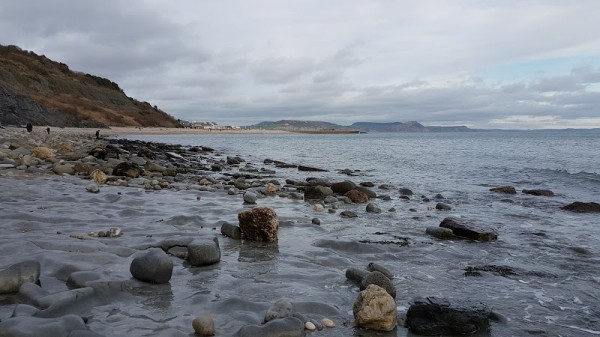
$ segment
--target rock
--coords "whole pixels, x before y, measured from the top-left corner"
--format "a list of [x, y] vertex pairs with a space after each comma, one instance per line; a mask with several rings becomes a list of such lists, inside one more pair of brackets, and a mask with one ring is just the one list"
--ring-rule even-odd
[[102, 171], [98, 169], [94, 169], [90, 174], [90, 179], [94, 181], [97, 184], [104, 184], [107, 180], [108, 178], [106, 174]]
[[323, 201], [325, 202], [323, 203], [330, 204], [334, 204], [338, 202], [338, 199], [334, 196], [327, 196]]
[[396, 297], [396, 290], [390, 279], [382, 273], [378, 271], [372, 271], [363, 278], [360, 286], [361, 290], [366, 289], [370, 285], [376, 285], [384, 289], [389, 294], [394, 298]]
[[92, 183], [86, 186], [86, 191], [90, 192], [91, 193], [99, 193], [99, 187], [96, 183]]
[[573, 212], [584, 213], [600, 212], [600, 205], [599, 203], [591, 202], [581, 202], [577, 201], [563, 207], [561, 209]]
[[305, 322], [305, 329], [311, 331], [315, 330], [316, 329], [316, 325], [313, 323], [309, 321], [307, 322]]
[[331, 328], [335, 327], [335, 322], [332, 320], [328, 318], [323, 318], [320, 322], [322, 326], [329, 328]]
[[299, 171], [316, 172], [328, 172], [327, 170], [323, 169], [306, 166], [300, 165], [298, 165], [298, 169]]
[[162, 249], [156, 248], [147, 251], [134, 258], [130, 266], [130, 273], [137, 279], [145, 282], [161, 284], [166, 283], [171, 279], [173, 268], [173, 263], [171, 259]]
[[333, 194], [333, 192], [331, 188], [324, 186], [309, 186], [305, 188], [304, 197], [305, 200], [316, 199], [323, 199]]
[[356, 189], [354, 189], [345, 193], [346, 198], [347, 197], [355, 203], [367, 203], [369, 199], [367, 195], [365, 193], [361, 192]]
[[387, 268], [379, 264], [372, 262], [368, 264], [367, 269], [368, 271], [372, 272], [377, 271], [381, 273], [391, 280], [393, 279], [393, 273]]
[[72, 175], [74, 174], [74, 170], [72, 166], [68, 164], [55, 164], [53, 167], [52, 171], [56, 174], [60, 175], [65, 174]]
[[474, 333], [480, 331], [486, 331], [489, 327], [489, 318], [491, 313], [491, 309], [480, 302], [463, 300], [454, 300], [432, 297], [426, 298], [417, 298], [408, 310], [406, 320], [406, 325], [411, 332], [419, 335], [464, 335]]
[[237, 240], [241, 239], [241, 232], [240, 227], [226, 222], [221, 225], [221, 233], [224, 235]]
[[78, 330], [86, 330], [85, 323], [81, 317], [72, 314], [59, 317], [51, 318], [46, 318], [22, 316], [4, 319], [0, 323], [0, 336], [16, 336], [31, 337], [35, 336], [54, 337], [66, 337], [71, 336], [71, 333]]
[[320, 186], [331, 187], [331, 183], [326, 179], [324, 179], [318, 178], [310, 177], [306, 179], [306, 185], [309, 186]]
[[195, 240], [188, 244], [188, 254], [187, 259], [191, 266], [197, 267], [214, 264], [220, 262], [221, 253], [218, 240], [215, 236], [213, 239], [199, 239]]
[[495, 231], [489, 229], [481, 228], [475, 225], [462, 223], [458, 223], [456, 219], [450, 218], [446, 218], [440, 223], [439, 227], [448, 228], [452, 231], [454, 235], [474, 240], [482, 241], [483, 242], [495, 240], [497, 239], [498, 235]]
[[353, 190], [356, 186], [355, 182], [349, 181], [344, 181], [342, 182], [338, 182], [331, 185], [331, 189], [332, 189], [334, 193], [340, 194], [344, 194], [351, 190]]
[[501, 186], [499, 187], [491, 188], [490, 191], [498, 193], [512, 194], [516, 194], [517, 193], [515, 188], [512, 186]]
[[551, 190], [545, 189], [534, 189], [530, 190], [526, 189], [524, 189], [523, 188], [522, 193], [530, 195], [539, 196], [554, 196], [554, 194]]
[[381, 209], [375, 204], [373, 203], [369, 203], [366, 207], [366, 212], [371, 213], [381, 213]]
[[124, 176], [132, 178], [136, 178], [140, 176], [143, 172], [143, 169], [138, 165], [134, 163], [122, 162], [114, 167], [113, 172], [112, 174], [116, 176]]
[[98, 159], [102, 159], [102, 160], [106, 159], [106, 158], [108, 154], [107, 150], [105, 148], [97, 147], [96, 147], [91, 150], [90, 149], [89, 155], [90, 155]]
[[96, 272], [90, 271], [78, 271], [70, 274], [66, 282], [67, 287], [72, 288], [70, 289], [77, 288], [82, 288], [86, 287], [88, 282], [91, 282], [100, 280], [103, 278], [102, 274]]
[[31, 155], [37, 158], [41, 159], [46, 160], [50, 159], [54, 157], [54, 151], [51, 149], [47, 147], [41, 146], [35, 148], [31, 151]]
[[145, 165], [144, 163], [144, 168], [146, 171], [153, 172], [158, 172], [162, 173], [164, 172], [166, 168], [163, 166], [151, 161], [146, 161]]
[[324, 210], [324, 206], [321, 204], [318, 203], [313, 205], [313, 210], [317, 212], [322, 212]]
[[267, 195], [274, 195], [277, 191], [277, 186], [273, 183], [267, 183], [265, 186], [265, 190], [267, 193]]
[[288, 318], [276, 319], [271, 321], [263, 325], [247, 325], [241, 328], [234, 336], [237, 337], [305, 337], [305, 330], [304, 322], [297, 318], [293, 317], [286, 317]]
[[292, 303], [285, 299], [281, 299], [272, 304], [266, 312], [262, 323], [266, 323], [275, 319], [290, 317], [293, 315], [293, 307]]
[[313, 218], [311, 221], [312, 224], [316, 225], [320, 225], [321, 223], [320, 219], [316, 218]]
[[243, 195], [243, 199], [245, 203], [250, 204], [256, 204], [257, 196], [253, 191], [247, 190]]
[[358, 185], [365, 187], [370, 188], [368, 187], [373, 187], [375, 186], [373, 182], [367, 181], [366, 182], [362, 182]]
[[452, 209], [450, 205], [444, 203], [438, 202], [435, 207], [438, 210], [446, 211], [450, 211]]
[[237, 157], [231, 157], [227, 156], [226, 161], [228, 165], [239, 165], [241, 162], [242, 161], [241, 158]]
[[17, 293], [22, 284], [30, 282], [35, 283], [39, 282], [40, 270], [40, 264], [36, 261], [24, 261], [12, 265], [5, 269], [0, 271], [0, 294], [11, 293]]
[[248, 184], [244, 178], [239, 178], [234, 181], [234, 187], [241, 190], [245, 190], [251, 187], [250, 184]]
[[192, 326], [196, 334], [200, 336], [213, 336], [215, 333], [215, 328], [214, 321], [212, 317], [208, 315], [198, 315], [192, 322]]
[[347, 211], [344, 211], [340, 212], [340, 216], [343, 218], [355, 218], [359, 216], [355, 213], [351, 211], [345, 210]]
[[348, 268], [345, 273], [346, 278], [354, 282], [359, 285], [361, 284], [363, 279], [370, 273], [369, 271], [355, 268]]
[[238, 213], [239, 224], [243, 238], [254, 241], [263, 241], [272, 242], [277, 241], [277, 234], [279, 225], [275, 211], [269, 207], [256, 207], [250, 210], [243, 210]]
[[402, 196], [409, 196], [413, 195], [413, 191], [407, 188], [401, 188], [400, 187], [399, 192]]
[[443, 240], [452, 239], [454, 236], [453, 232], [451, 229], [442, 227], [435, 227], [431, 226], [426, 228], [426, 234], [428, 234], [438, 239]]
[[365, 194], [369, 199], [376, 198], [377, 198], [377, 193], [365, 187], [361, 186], [358, 186], [354, 189]]
[[396, 327], [397, 319], [397, 310], [395, 301], [384, 289], [376, 285], [372, 284], [359, 293], [358, 297], [353, 306], [353, 312], [355, 320], [355, 324], [359, 327], [373, 330], [384, 331], [391, 331]]

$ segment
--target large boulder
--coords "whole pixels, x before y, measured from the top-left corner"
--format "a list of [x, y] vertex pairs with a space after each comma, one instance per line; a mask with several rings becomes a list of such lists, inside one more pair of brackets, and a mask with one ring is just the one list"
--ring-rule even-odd
[[511, 194], [515, 194], [517, 193], [516, 189], [512, 186], [498, 186], [500, 187], [495, 187], [490, 189], [490, 191], [498, 193]]
[[215, 236], [212, 240], [208, 239], [197, 239], [187, 245], [188, 252], [187, 259], [190, 264], [195, 267], [209, 265], [217, 263], [220, 261], [221, 255], [218, 239]]
[[563, 207], [561, 208], [564, 210], [581, 213], [596, 212], [600, 212], [600, 205], [599, 203], [591, 202], [579, 202], [577, 201]]
[[356, 189], [354, 189], [349, 191], [344, 195], [347, 197], [355, 203], [367, 203], [369, 199], [369, 197], [364, 193]]
[[445, 335], [462, 335], [469, 334], [489, 329], [489, 319], [491, 312], [491, 308], [480, 302], [463, 300], [455, 300], [432, 297], [426, 298], [417, 298], [407, 311], [406, 324], [409, 330], [414, 333], [420, 335], [432, 336]]
[[365, 194], [369, 199], [376, 198], [377, 198], [377, 193], [365, 187], [361, 186], [358, 186], [354, 189]]
[[0, 294], [11, 293], [18, 292], [22, 284], [29, 282], [34, 283], [38, 282], [40, 274], [40, 264], [36, 261], [25, 261], [14, 264], [3, 270], [0, 270]]
[[65, 316], [53, 318], [45, 318], [26, 316], [21, 316], [4, 319], [0, 323], [0, 336], [22, 336], [26, 337], [33, 336], [58, 337], [68, 337], [75, 331], [86, 330], [85, 323], [81, 317], [74, 315], [65, 315]]
[[124, 176], [132, 178], [136, 178], [140, 176], [143, 172], [143, 169], [138, 165], [134, 163], [126, 162], [122, 162], [115, 166], [113, 170], [113, 175], [118, 176]]
[[343, 194], [347, 193], [348, 191], [353, 190], [357, 186], [354, 182], [350, 181], [341, 181], [343, 182], [338, 182], [331, 185], [331, 189], [332, 189], [334, 193]]
[[238, 213], [239, 224], [243, 237], [243, 238], [254, 241], [261, 241], [272, 242], [277, 241], [277, 236], [279, 224], [276, 213], [272, 207], [256, 207], [249, 210], [243, 210]]
[[394, 299], [382, 288], [376, 285], [372, 284], [359, 293], [358, 297], [353, 306], [353, 312], [356, 325], [363, 328], [381, 331], [391, 331], [396, 327], [397, 319], [397, 308]]
[[305, 188], [304, 199], [308, 200], [311, 199], [323, 199], [333, 194], [333, 190], [329, 187], [323, 186], [308, 186]]
[[453, 234], [457, 236], [484, 242], [487, 241], [497, 240], [498, 234], [493, 229], [484, 228], [473, 224], [461, 222], [463, 223], [459, 223], [457, 219], [451, 218], [446, 218], [440, 223], [439, 227], [447, 228], [452, 230]]
[[137, 279], [145, 282], [161, 284], [166, 283], [171, 279], [173, 268], [173, 263], [171, 259], [162, 249], [156, 248], [147, 251], [134, 258], [130, 266], [130, 273]]

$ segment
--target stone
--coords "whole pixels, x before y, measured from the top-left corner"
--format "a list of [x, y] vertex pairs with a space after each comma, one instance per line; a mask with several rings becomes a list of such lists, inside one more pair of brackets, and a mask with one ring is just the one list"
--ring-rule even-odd
[[407, 311], [406, 324], [409, 330], [413, 333], [420, 335], [463, 335], [470, 334], [481, 331], [487, 331], [489, 328], [489, 319], [491, 312], [491, 308], [478, 301], [456, 300], [432, 297], [415, 299]]
[[138, 165], [134, 163], [124, 162], [122, 162], [115, 166], [112, 174], [116, 176], [124, 176], [132, 178], [136, 178], [140, 176], [143, 172], [143, 169]]
[[515, 194], [517, 193], [515, 188], [512, 186], [501, 186], [499, 187], [491, 188], [490, 191], [498, 193], [511, 194]]
[[320, 322], [323, 327], [332, 328], [336, 326], [336, 325], [334, 321], [328, 318], [322, 318]]
[[93, 168], [89, 165], [78, 161], [76, 162], [75, 162], [73, 166], [73, 170], [75, 174], [86, 174], [84, 175], [90, 174], [93, 170]]
[[24, 261], [12, 265], [7, 268], [0, 271], [0, 294], [13, 293], [18, 292], [20, 287], [25, 283], [36, 283], [39, 281], [40, 271], [40, 264], [36, 261]]
[[380, 213], [382, 212], [380, 208], [375, 204], [373, 203], [369, 203], [366, 207], [366, 212], [371, 213]]
[[358, 185], [369, 188], [370, 187], [374, 187], [375, 185], [374, 183], [369, 181], [364, 181], [366, 182], [362, 182]]
[[339, 213], [342, 218], [355, 218], [359, 216], [355, 213], [351, 211], [346, 210]]
[[240, 227], [226, 222], [221, 225], [221, 233], [224, 235], [237, 240], [241, 239], [241, 235], [242, 236]]
[[358, 186], [354, 189], [365, 194], [370, 199], [377, 198], [377, 193], [365, 187], [361, 186]]
[[318, 203], [313, 205], [313, 210], [317, 212], [322, 212], [324, 210], [324, 206], [321, 204]]
[[563, 207], [561, 209], [573, 212], [582, 213], [589, 213], [600, 212], [600, 204], [595, 202], [581, 202], [577, 201]]
[[312, 172], [328, 172], [327, 170], [313, 167], [301, 165], [298, 165], [298, 169], [299, 171]]
[[54, 151], [51, 149], [47, 147], [41, 146], [37, 147], [36, 147], [31, 151], [31, 155], [37, 158], [41, 159], [46, 160], [50, 159], [54, 157]]
[[56, 174], [60, 175], [64, 174], [73, 175], [74, 173], [74, 171], [73, 166], [72, 166], [68, 164], [55, 164], [52, 169], [52, 171]]
[[252, 241], [261, 241], [272, 242], [277, 241], [277, 236], [279, 225], [276, 212], [270, 207], [256, 207], [250, 210], [243, 210], [238, 213], [238, 219], [243, 238]]
[[275, 319], [290, 317], [293, 315], [293, 307], [292, 303], [285, 299], [280, 299], [268, 308], [262, 323], [266, 323]]
[[144, 163], [144, 168], [146, 171], [153, 172], [158, 172], [162, 173], [164, 172], [166, 168], [163, 166], [151, 161], [146, 161], [145, 165]]
[[450, 218], [445, 218], [438, 226], [452, 230], [453, 234], [457, 236], [484, 242], [488, 241], [497, 240], [498, 234], [493, 230], [484, 228], [471, 224], [463, 223], [459, 223], [456, 219]]
[[153, 248], [135, 257], [131, 263], [130, 268], [131, 275], [137, 279], [145, 282], [161, 284], [166, 283], [171, 279], [173, 268], [173, 263], [170, 257], [161, 249], [157, 248]]
[[77, 288], [83, 288], [87, 286], [88, 282], [91, 282], [100, 280], [103, 278], [102, 274], [92, 271], [78, 271], [70, 274], [66, 282], [67, 287], [72, 288], [70, 289]]
[[252, 191], [248, 190], [243, 194], [243, 199], [245, 203], [250, 204], [256, 204], [257, 196], [257, 194]]
[[401, 188], [400, 187], [399, 192], [402, 196], [409, 196], [413, 195], [413, 191], [407, 188]]
[[438, 202], [435, 207], [437, 210], [446, 211], [450, 211], [452, 209], [450, 205], [444, 203]]
[[187, 260], [192, 266], [197, 267], [214, 264], [220, 262], [221, 257], [221, 253], [218, 240], [215, 236], [213, 239], [197, 239], [188, 244], [188, 253]]
[[198, 315], [192, 322], [192, 326], [196, 334], [200, 336], [211, 336], [215, 335], [215, 326], [214, 321], [212, 317], [208, 315]]
[[372, 284], [359, 293], [358, 297], [353, 306], [353, 312], [355, 320], [355, 324], [359, 327], [372, 330], [383, 331], [391, 331], [396, 327], [397, 319], [397, 308], [394, 299], [382, 288], [376, 285]]
[[287, 317], [285, 318], [273, 320], [263, 325], [247, 325], [242, 327], [234, 336], [239, 337], [305, 337], [305, 328], [303, 320], [293, 317]]
[[102, 171], [98, 169], [94, 169], [90, 174], [90, 179], [94, 181], [97, 184], [105, 184], [108, 178], [106, 174]]
[[346, 198], [347, 196], [354, 203], [367, 203], [369, 199], [367, 195], [365, 193], [361, 192], [356, 189], [354, 189], [345, 193]]
[[353, 190], [356, 186], [355, 182], [349, 181], [341, 181], [343, 182], [338, 182], [331, 185], [331, 189], [332, 189], [334, 193], [340, 194], [344, 194], [351, 190]]
[[387, 268], [377, 263], [372, 262], [368, 264], [367, 269], [368, 271], [372, 272], [377, 271], [381, 273], [391, 280], [393, 279], [393, 273]]
[[359, 285], [361, 284], [363, 279], [370, 273], [369, 271], [355, 268], [348, 268], [345, 273], [346, 278], [350, 280]]
[[369, 285], [376, 285], [384, 289], [389, 294], [394, 298], [396, 297], [396, 291], [395, 287], [391, 281], [387, 276], [382, 273], [378, 271], [372, 271], [363, 278], [360, 285], [360, 289], [362, 290], [366, 289]]
[[313, 323], [309, 321], [307, 322], [305, 322], [305, 329], [311, 331], [315, 330], [316, 329], [316, 325]]
[[537, 196], [554, 196], [554, 194], [551, 190], [545, 189], [530, 189], [532, 190], [527, 189], [523, 189], [522, 192], [524, 194], [532, 195]]
[[312, 224], [316, 225], [320, 225], [321, 223], [320, 219], [318, 218], [313, 218], [311, 221]]
[[30, 317], [28, 316], [21, 316], [4, 319], [0, 323], [0, 336], [21, 336], [25, 337], [32, 336], [57, 337], [69, 337], [74, 331], [81, 330], [86, 330], [85, 323], [81, 317], [72, 314], [64, 316], [51, 318]]
[[436, 238], [441, 240], [445, 240], [452, 239], [454, 236], [453, 232], [451, 229], [442, 227], [437, 227], [431, 226], [426, 228], [426, 234], [430, 235]]
[[323, 186], [307, 186], [305, 189], [304, 194], [304, 198], [305, 200], [316, 199], [323, 199], [333, 194], [333, 190], [329, 187]]
[[265, 186], [265, 190], [268, 196], [269, 195], [274, 195], [277, 191], [277, 186], [273, 183], [267, 183]]
[[86, 191], [92, 193], [99, 193], [100, 190], [98, 185], [95, 183], [91, 183], [86, 186]]

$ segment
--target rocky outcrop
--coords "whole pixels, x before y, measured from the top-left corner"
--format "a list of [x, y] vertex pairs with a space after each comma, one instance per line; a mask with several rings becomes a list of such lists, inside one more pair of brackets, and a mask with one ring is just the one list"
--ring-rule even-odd
[[406, 324], [410, 331], [416, 334], [428, 336], [449, 335], [464, 335], [474, 333], [480, 331], [486, 331], [489, 327], [489, 319], [492, 309], [480, 302], [463, 300], [455, 300], [432, 297], [414, 299], [413, 303], [408, 310], [406, 320]]

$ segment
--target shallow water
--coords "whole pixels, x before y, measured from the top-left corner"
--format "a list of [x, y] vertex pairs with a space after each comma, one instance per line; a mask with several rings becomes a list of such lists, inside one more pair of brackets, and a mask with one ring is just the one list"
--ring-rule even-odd
[[[193, 190], [148, 192], [130, 188], [104, 186], [98, 195], [85, 192], [86, 181], [56, 176], [29, 180], [0, 178], [0, 204], [4, 233], [0, 240], [0, 268], [31, 257], [42, 262], [42, 286], [51, 291], [66, 290], [64, 280], [73, 270], [95, 270], [117, 279], [130, 279], [129, 266], [136, 250], [168, 238], [218, 236], [223, 255], [219, 265], [192, 269], [176, 258], [174, 274], [168, 285], [142, 287], [130, 292], [111, 292], [78, 310], [89, 319], [89, 328], [107, 336], [171, 335], [174, 329], [191, 335], [191, 320], [200, 311], [214, 315], [218, 336], [232, 336], [242, 325], [259, 323], [267, 306], [284, 297], [298, 304], [310, 318], [330, 317], [338, 323], [336, 328], [311, 333], [315, 336], [412, 336], [404, 327], [390, 333], [378, 334], [356, 330], [344, 322], [352, 319], [352, 307], [359, 289], [345, 278], [344, 271], [351, 267], [365, 268], [369, 262], [379, 262], [393, 271], [399, 310], [404, 312], [415, 296], [465, 297], [482, 301], [509, 319], [508, 324], [493, 323], [489, 336], [600, 336], [600, 278], [597, 240], [600, 236], [597, 214], [572, 214], [559, 209], [571, 201], [600, 201], [599, 132], [564, 132], [439, 134], [293, 135], [252, 135], [152, 137], [134, 137], [139, 139], [215, 147], [231, 155], [238, 154], [259, 168], [265, 158], [326, 168], [331, 172], [299, 172], [294, 169], [275, 169], [280, 180], [313, 176], [338, 180], [369, 181], [411, 188], [416, 194], [409, 200], [400, 200], [397, 190], [373, 190], [392, 196], [392, 201], [375, 200], [384, 211], [380, 214], [365, 213], [364, 205], [341, 205], [339, 210], [350, 209], [359, 214], [357, 219], [341, 219], [339, 213], [315, 212], [309, 203], [277, 197], [258, 199], [258, 204], [274, 207], [280, 219], [279, 243], [270, 245], [237, 241], [220, 235], [220, 221], [237, 222], [237, 211], [245, 207], [240, 195], [228, 196], [224, 191], [208, 192]], [[425, 235], [425, 227], [436, 226], [447, 216], [462, 217], [498, 229], [499, 241], [484, 243], [463, 240], [439, 241]], [[490, 187], [507, 184], [522, 188], [549, 188], [557, 194], [553, 197], [496, 194], [488, 191]], [[482, 277], [464, 277], [465, 266], [506, 265], [519, 271], [518, 275], [502, 276], [484, 272]], [[119, 238], [89, 238], [83, 241], [68, 236], [120, 226], [125, 234]], [[453, 209], [447, 213], [430, 209], [436, 202], [422, 202], [420, 195], [431, 197], [440, 192]], [[9, 316], [12, 310], [9, 298], [0, 299], [0, 318]], [[361, 171], [358, 177], [342, 176], [334, 170], [348, 168]], [[310, 224], [313, 217], [321, 219], [320, 227]]]

